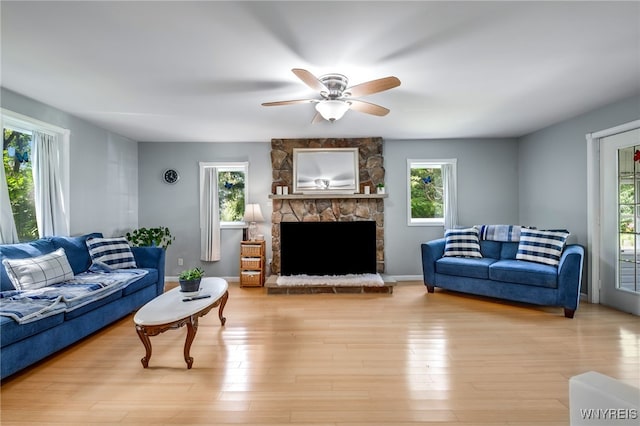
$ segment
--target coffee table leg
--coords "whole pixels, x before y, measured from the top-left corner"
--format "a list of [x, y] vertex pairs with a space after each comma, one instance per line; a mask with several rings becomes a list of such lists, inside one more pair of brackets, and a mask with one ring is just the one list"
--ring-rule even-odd
[[136, 325], [136, 329], [137, 333], [143, 344], [145, 348], [146, 352], [145, 356], [140, 360], [144, 368], [147, 368], [148, 366], [152, 351], [151, 343], [149, 337], [146, 333], [144, 326]]
[[186, 324], [187, 328], [187, 334], [184, 349], [184, 358], [188, 369], [191, 369], [193, 363], [193, 359], [190, 355], [190, 348], [192, 343], [195, 338], [198, 326], [198, 317], [192, 315], [190, 319]]
[[223, 311], [229, 296], [227, 290], [222, 297], [220, 302], [219, 313], [219, 318], [222, 326], [223, 325], [224, 326], [226, 322], [226, 318], [223, 315]]

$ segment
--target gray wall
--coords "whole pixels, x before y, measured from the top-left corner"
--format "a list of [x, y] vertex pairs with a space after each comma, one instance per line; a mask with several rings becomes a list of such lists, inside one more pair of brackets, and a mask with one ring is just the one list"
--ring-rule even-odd
[[[155, 143], [139, 142], [139, 227], [167, 226], [176, 238], [167, 251], [166, 272], [167, 276], [177, 276], [182, 269], [197, 266], [202, 267], [208, 276], [237, 277], [239, 273], [239, 254], [242, 229], [222, 229], [221, 234], [221, 262], [200, 262], [199, 199], [199, 162], [212, 162], [225, 161], [234, 162], [249, 161], [248, 202], [260, 204], [266, 223], [259, 224], [260, 232], [265, 235], [268, 250], [267, 257], [270, 258], [271, 229], [270, 225], [272, 208], [269, 197], [271, 186], [270, 142], [258, 143]], [[180, 172], [180, 180], [172, 186], [162, 182], [162, 172], [168, 168], [174, 168]], [[177, 258], [184, 258], [184, 266], [178, 266]]]
[[69, 203], [71, 236], [91, 232], [101, 232], [106, 236], [123, 235], [126, 231], [137, 227], [138, 213], [138, 175], [137, 146], [136, 142], [105, 130], [60, 110], [2, 88], [1, 95], [1, 106], [6, 109], [70, 130], [70, 171], [70, 198]]
[[635, 120], [640, 119], [640, 97], [636, 96], [601, 108], [546, 128], [521, 138], [519, 142], [519, 186], [518, 191], [520, 216], [519, 221], [524, 224], [531, 224], [543, 229], [567, 228], [572, 234], [568, 242], [575, 242], [587, 246], [587, 151], [586, 134], [601, 130]]
[[[218, 262], [200, 262], [199, 257], [200, 251], [198, 196], [198, 161], [249, 161], [249, 201], [260, 203], [267, 222], [261, 225], [261, 231], [265, 236], [270, 257], [271, 230], [270, 217], [272, 207], [268, 197], [271, 181], [270, 142], [258, 143], [139, 143], [140, 226], [168, 226], [177, 240], [167, 250], [167, 276], [175, 276], [185, 267], [202, 266], [210, 276], [238, 277], [240, 229], [222, 230], [222, 259]], [[517, 181], [517, 143], [514, 139], [481, 140], [385, 141], [384, 150], [388, 197], [385, 202], [385, 250], [387, 273], [393, 275], [421, 275], [420, 243], [443, 235], [443, 227], [416, 227], [407, 225], [406, 180], [406, 158], [423, 158], [427, 159], [458, 158], [458, 184], [460, 223], [466, 225], [485, 223], [516, 223], [518, 216]], [[162, 171], [170, 167], [176, 168], [182, 175], [177, 185], [165, 185], [161, 179]], [[184, 258], [184, 266], [178, 266], [177, 258]]]
[[389, 195], [385, 203], [385, 250], [387, 273], [391, 275], [422, 275], [422, 267], [420, 253], [420, 244], [425, 241], [443, 237], [444, 230], [442, 226], [408, 226], [407, 189], [407, 159], [457, 159], [457, 176], [459, 225], [466, 226], [487, 223], [516, 223], [518, 218], [518, 199], [516, 195], [518, 186], [517, 154], [517, 142], [513, 139], [467, 139], [463, 140], [384, 140], [384, 163], [386, 171], [386, 184]]

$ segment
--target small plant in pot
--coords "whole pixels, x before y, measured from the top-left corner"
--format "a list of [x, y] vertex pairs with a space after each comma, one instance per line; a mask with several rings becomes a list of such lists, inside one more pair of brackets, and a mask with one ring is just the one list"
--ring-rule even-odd
[[204, 275], [204, 271], [198, 267], [193, 268], [185, 270], [180, 273], [179, 278], [180, 287], [182, 292], [187, 293], [197, 292], [199, 290], [201, 279]]

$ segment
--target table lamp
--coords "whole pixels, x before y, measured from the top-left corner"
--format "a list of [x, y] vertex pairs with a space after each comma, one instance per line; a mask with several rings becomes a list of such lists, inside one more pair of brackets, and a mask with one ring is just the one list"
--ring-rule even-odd
[[243, 219], [245, 222], [249, 222], [248, 232], [249, 240], [254, 241], [256, 238], [258, 230], [257, 222], [263, 222], [264, 218], [262, 214], [261, 209], [259, 204], [255, 203], [256, 204], [247, 204], [245, 209], [245, 213]]

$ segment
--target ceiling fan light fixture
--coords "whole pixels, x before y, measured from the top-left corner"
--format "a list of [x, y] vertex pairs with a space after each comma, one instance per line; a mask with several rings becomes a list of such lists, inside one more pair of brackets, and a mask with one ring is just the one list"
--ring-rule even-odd
[[324, 119], [332, 122], [338, 120], [343, 117], [346, 112], [350, 107], [350, 105], [348, 102], [340, 100], [323, 100], [316, 104], [315, 108], [320, 114]]

